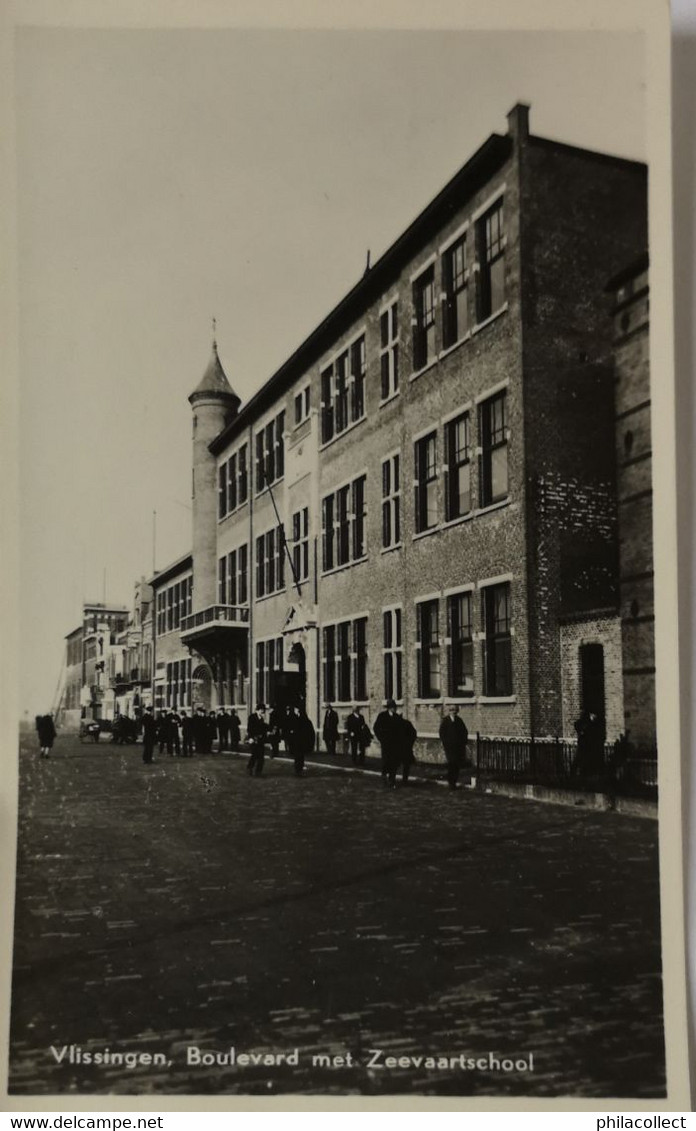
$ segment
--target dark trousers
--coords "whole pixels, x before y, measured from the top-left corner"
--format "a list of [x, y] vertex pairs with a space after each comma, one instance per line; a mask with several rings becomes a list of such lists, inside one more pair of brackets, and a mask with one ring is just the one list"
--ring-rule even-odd
[[143, 746], [143, 762], [148, 764], [153, 762], [154, 740], [145, 740]]
[[183, 757], [190, 757], [192, 754], [193, 746], [192, 739], [191, 735], [184, 731], [183, 734]]
[[252, 742], [251, 747], [251, 753], [247, 767], [249, 774], [261, 775], [263, 771], [264, 759], [264, 746], [263, 742]]
[[326, 737], [325, 740], [326, 750], [329, 755], [335, 755], [336, 751], [337, 740], [336, 737]]
[[460, 759], [458, 754], [446, 754], [447, 764], [447, 780], [450, 788], [455, 788], [457, 784], [460, 772]]
[[350, 741], [351, 757], [353, 762], [357, 764], [364, 764], [365, 758], [365, 752], [366, 748], [364, 743], [356, 736], [350, 735]]
[[276, 733], [270, 736], [269, 735], [268, 743], [271, 749], [271, 757], [274, 758], [278, 756], [281, 737], [280, 733]]
[[293, 754], [295, 775], [301, 775], [304, 769], [305, 761], [305, 756], [304, 752], [294, 752]]

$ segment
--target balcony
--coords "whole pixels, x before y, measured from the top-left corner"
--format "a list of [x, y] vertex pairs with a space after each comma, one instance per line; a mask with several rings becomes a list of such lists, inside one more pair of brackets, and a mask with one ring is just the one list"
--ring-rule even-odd
[[214, 605], [182, 618], [180, 628], [181, 641], [186, 644], [200, 641], [226, 638], [230, 640], [247, 631], [249, 626], [249, 606]]

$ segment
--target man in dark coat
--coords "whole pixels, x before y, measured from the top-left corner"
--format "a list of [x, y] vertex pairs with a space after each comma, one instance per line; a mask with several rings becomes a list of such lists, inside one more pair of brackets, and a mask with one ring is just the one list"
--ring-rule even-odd
[[306, 755], [313, 752], [316, 739], [316, 733], [313, 725], [306, 713], [301, 707], [295, 706], [290, 712], [286, 721], [285, 738], [289, 753], [293, 759], [295, 774], [300, 777], [304, 771]]
[[354, 764], [364, 764], [366, 748], [371, 741], [372, 736], [359, 706], [355, 706], [347, 718], [346, 723], [346, 730], [348, 734], [350, 743], [351, 757]]
[[234, 707], [233, 706], [229, 718], [229, 739], [231, 751], [238, 751], [241, 735], [241, 721]]
[[261, 776], [263, 772], [264, 756], [264, 745], [267, 740], [269, 726], [267, 721], [265, 704], [261, 703], [256, 706], [256, 711], [250, 714], [247, 729], [247, 738], [251, 747], [251, 753], [246, 771], [251, 775]]
[[155, 743], [157, 740], [159, 727], [157, 722], [153, 716], [151, 707], [147, 707], [143, 719], [143, 762], [150, 765], [153, 761], [153, 755]]
[[386, 784], [395, 789], [396, 772], [402, 761], [405, 738], [402, 718], [397, 712], [394, 699], [388, 699], [386, 705], [386, 709], [379, 714], [374, 725], [374, 733], [380, 743], [382, 756], [382, 776]]
[[193, 719], [185, 712], [181, 712], [181, 719], [183, 751], [183, 757], [191, 757], [193, 753]]
[[459, 708], [455, 703], [448, 707], [448, 714], [443, 717], [439, 730], [439, 736], [443, 746], [447, 764], [447, 779], [450, 790], [456, 790], [461, 766], [466, 756], [468, 737], [468, 731], [466, 725], [459, 716]]
[[269, 727], [268, 736], [268, 742], [271, 749], [271, 757], [274, 758], [278, 756], [281, 739], [284, 735], [286, 716], [285, 712], [281, 712], [280, 708], [275, 706], [271, 709], [268, 723]]
[[323, 722], [322, 736], [328, 755], [335, 755], [338, 736], [339, 722], [338, 715], [330, 703], [327, 703], [326, 710]]
[[217, 736], [218, 731], [217, 726], [217, 716], [215, 711], [211, 710], [208, 715], [206, 721], [206, 729], [205, 733], [206, 737], [206, 752], [212, 754], [213, 750], [214, 742]]
[[49, 757], [56, 734], [55, 727], [52, 716], [49, 714], [42, 716], [36, 716], [36, 728], [39, 742], [40, 758]]

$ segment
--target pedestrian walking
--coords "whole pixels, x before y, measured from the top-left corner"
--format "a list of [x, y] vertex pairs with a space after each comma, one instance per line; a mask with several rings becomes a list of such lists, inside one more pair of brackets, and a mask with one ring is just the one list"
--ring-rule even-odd
[[281, 740], [285, 727], [287, 716], [287, 712], [281, 712], [280, 708], [275, 706], [271, 709], [268, 723], [269, 725], [268, 738], [272, 758], [277, 757]]
[[362, 765], [365, 761], [365, 753], [372, 740], [372, 735], [359, 707], [355, 705], [346, 720], [346, 728], [349, 738], [351, 757], [354, 764]]
[[172, 756], [181, 756], [181, 749], [179, 732], [180, 716], [173, 711], [168, 714], [167, 721], [167, 751]]
[[263, 772], [264, 758], [264, 747], [268, 737], [269, 726], [266, 716], [266, 709], [265, 704], [261, 703], [256, 706], [256, 711], [250, 714], [247, 729], [247, 738], [251, 747], [251, 755], [248, 762], [247, 771], [250, 775], [261, 776]]
[[143, 762], [147, 764], [153, 764], [153, 757], [154, 747], [158, 737], [159, 727], [158, 721], [154, 718], [150, 707], [147, 707], [143, 719]]
[[52, 715], [49, 714], [41, 716], [35, 716], [35, 722], [39, 745], [41, 758], [45, 758], [49, 757], [56, 735], [56, 731]]
[[241, 737], [241, 721], [235, 709], [232, 708], [229, 718], [229, 741], [231, 750], [235, 752], [238, 751]]
[[182, 742], [182, 753], [183, 757], [191, 757], [193, 753], [194, 740], [193, 731], [193, 719], [183, 710], [181, 716]]
[[461, 767], [466, 757], [468, 738], [468, 729], [459, 715], [459, 707], [455, 704], [451, 704], [448, 708], [448, 712], [442, 719], [439, 729], [439, 734], [443, 747], [447, 764], [447, 779], [450, 790], [456, 790]]
[[377, 717], [374, 727], [374, 733], [380, 743], [382, 755], [382, 776], [386, 785], [395, 789], [397, 770], [402, 761], [405, 738], [402, 718], [397, 712], [394, 699], [388, 699], [385, 708]]
[[158, 743], [160, 755], [164, 752], [168, 742], [169, 728], [167, 714], [163, 711], [159, 711], [156, 723], [156, 739]]
[[337, 712], [333, 708], [331, 703], [327, 703], [323, 722], [322, 733], [322, 737], [328, 754], [332, 756], [335, 755], [339, 729], [339, 721]]
[[204, 708], [198, 707], [192, 721], [192, 725], [195, 750], [197, 754], [205, 753], [207, 741], [207, 719]]
[[305, 766], [305, 757], [314, 750], [316, 738], [315, 728], [303, 708], [296, 706], [291, 708], [286, 722], [285, 739], [288, 751], [294, 762], [294, 771], [297, 776], [302, 776]]

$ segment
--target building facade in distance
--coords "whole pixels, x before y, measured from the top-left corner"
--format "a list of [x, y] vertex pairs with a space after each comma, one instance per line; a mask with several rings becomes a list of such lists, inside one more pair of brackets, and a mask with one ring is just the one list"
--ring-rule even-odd
[[[517, 105], [509, 115], [506, 135], [493, 134], [256, 395], [243, 407], [224, 374], [215, 345], [208, 370], [190, 398], [193, 422], [193, 529], [191, 610], [180, 610], [170, 664], [191, 653], [191, 699], [208, 706], [302, 699], [315, 722], [328, 700], [344, 710], [360, 702], [370, 722], [391, 696], [417, 727], [421, 752], [435, 742], [444, 704], [457, 701], [469, 729], [489, 735], [572, 734], [576, 710], [589, 700], [602, 713], [610, 740], [624, 729], [612, 321], [607, 312], [605, 282], [647, 247], [646, 166], [530, 135], [527, 106]], [[166, 662], [158, 634], [157, 665]]]

